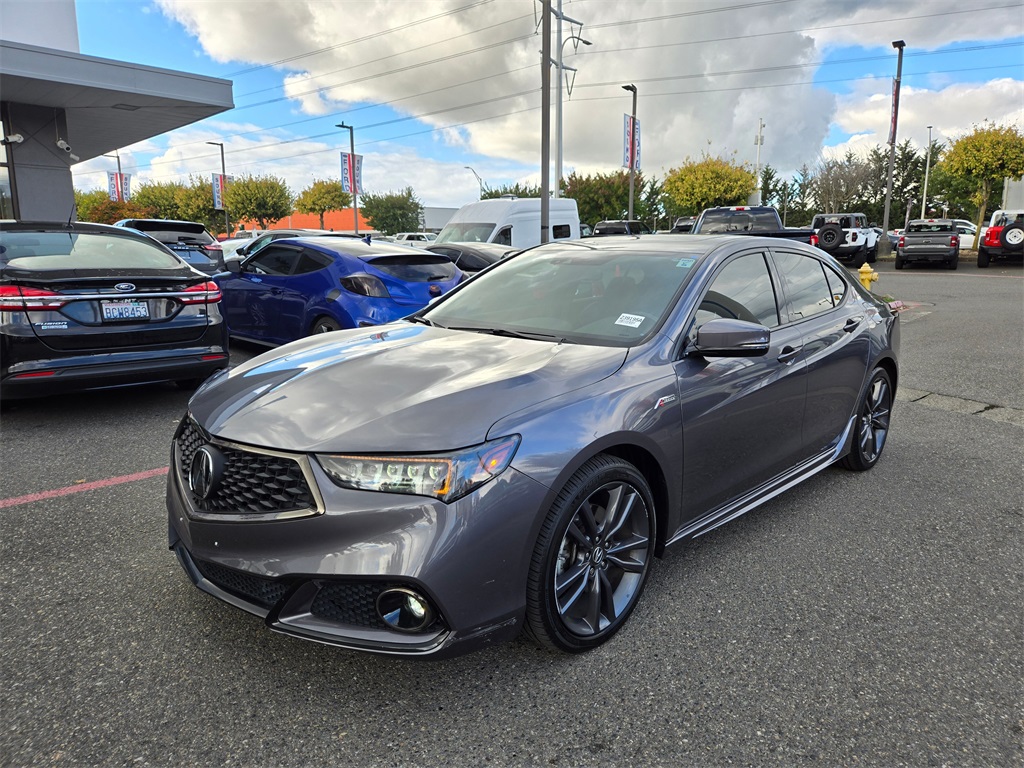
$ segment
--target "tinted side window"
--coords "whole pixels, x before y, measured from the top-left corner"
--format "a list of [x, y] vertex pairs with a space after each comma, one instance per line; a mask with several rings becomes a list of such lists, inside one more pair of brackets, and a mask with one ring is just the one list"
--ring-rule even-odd
[[303, 251], [300, 255], [293, 274], [303, 274], [317, 271], [324, 268], [330, 264], [330, 259], [322, 254], [310, 251]]
[[512, 242], [512, 227], [507, 227], [502, 229], [494, 239], [493, 242], [498, 243], [496, 244], [511, 246]]
[[290, 275], [299, 257], [299, 251], [271, 245], [262, 248], [258, 254], [246, 263], [246, 270], [257, 274], [276, 275]]
[[729, 262], [714, 279], [708, 291], [699, 305], [693, 332], [707, 321], [718, 318], [732, 318], [758, 323], [770, 328], [780, 325], [776, 298], [770, 274], [763, 255], [756, 253], [741, 256]]
[[833, 308], [832, 291], [825, 275], [824, 266], [815, 258], [791, 252], [776, 252], [775, 259], [786, 285], [787, 307], [791, 321], [799, 321]]
[[837, 273], [830, 267], [826, 266], [825, 269], [826, 278], [832, 293], [833, 302], [835, 306], [839, 306], [846, 294], [848, 287], [847, 282]]
[[556, 225], [552, 227], [553, 239], [562, 239], [570, 237], [571, 233], [571, 229], [569, 225]]

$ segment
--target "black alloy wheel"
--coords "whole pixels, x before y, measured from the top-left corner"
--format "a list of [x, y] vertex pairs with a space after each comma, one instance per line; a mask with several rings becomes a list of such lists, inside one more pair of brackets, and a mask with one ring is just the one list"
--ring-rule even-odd
[[887, 372], [882, 368], [876, 368], [872, 373], [856, 418], [851, 452], [841, 461], [843, 467], [856, 471], [862, 471], [870, 469], [876, 464], [883, 450], [889, 432], [893, 398], [891, 381]]
[[321, 334], [336, 331], [340, 329], [340, 325], [336, 321], [329, 317], [321, 316], [313, 324], [311, 332], [313, 334]]
[[654, 552], [656, 525], [651, 494], [646, 480], [633, 465], [612, 456], [599, 455], [586, 462], [561, 491], [547, 517], [537, 541], [528, 577], [526, 633], [539, 647], [578, 654], [604, 643], [621, 628], [637, 603], [646, 582]]

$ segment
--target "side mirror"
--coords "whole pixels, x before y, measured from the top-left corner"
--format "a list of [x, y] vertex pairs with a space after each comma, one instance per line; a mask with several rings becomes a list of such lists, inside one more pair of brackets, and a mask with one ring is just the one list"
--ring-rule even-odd
[[710, 320], [699, 328], [693, 348], [699, 354], [703, 356], [730, 357], [752, 357], [765, 355], [770, 349], [770, 330], [762, 325], [741, 320], [725, 318]]
[[228, 259], [225, 263], [225, 269], [229, 272], [235, 274], [241, 274], [242, 270], [240, 261], [236, 259]]

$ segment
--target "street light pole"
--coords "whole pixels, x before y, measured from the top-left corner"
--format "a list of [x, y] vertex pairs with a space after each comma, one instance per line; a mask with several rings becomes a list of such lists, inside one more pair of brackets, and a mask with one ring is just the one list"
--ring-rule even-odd
[[755, 171], [756, 197], [756, 205], [761, 205], [762, 201], [761, 196], [761, 184], [759, 176], [760, 172], [760, 153], [763, 142], [763, 136], [762, 132], [765, 125], [762, 118], [759, 117], [759, 123], [758, 132], [754, 142], [757, 146]]
[[620, 86], [625, 90], [632, 92], [632, 100], [631, 127], [629, 139], [629, 176], [630, 186], [629, 193], [628, 216], [629, 221], [633, 221], [634, 205], [635, 175], [636, 157], [636, 124], [637, 90], [635, 84]]
[[359, 235], [359, 219], [356, 184], [357, 182], [357, 176], [355, 170], [356, 161], [354, 147], [354, 128], [343, 122], [335, 126], [337, 127], [348, 130], [350, 134], [350, 157], [349, 164], [351, 184], [351, 191], [353, 203], [354, 219], [354, 234]]
[[[893, 98], [891, 122], [889, 141], [890, 149], [886, 182], [886, 191], [883, 221], [883, 231], [888, 234], [896, 143], [900, 84], [901, 79], [903, 55], [905, 44], [903, 40], [892, 41], [892, 46], [898, 50], [897, 74], [893, 87]], [[882, 240], [882, 252], [887, 255], [891, 252], [891, 243], [887, 235]]]
[[[123, 202], [123, 181], [121, 163], [118, 150], [115, 150], [115, 154], [112, 156], [116, 159], [117, 165], [117, 197], [118, 201]], [[102, 155], [105, 157], [113, 157], [110, 155]]]
[[[226, 190], [226, 170], [224, 144], [219, 142], [206, 142], [207, 144], [219, 146], [221, 159], [222, 173], [222, 185]], [[225, 228], [225, 233], [229, 238], [231, 234], [228, 207], [227, 209], [226, 201], [222, 199], [222, 203], [224, 206]]]
[[473, 174], [478, 182], [479, 188], [479, 199], [483, 200], [484, 188], [484, 183], [482, 179], [476, 171], [472, 167], [468, 166], [464, 166], [464, 168], [470, 170]]
[[927, 193], [930, 167], [930, 153], [932, 141], [932, 131], [933, 125], [928, 125], [928, 146], [926, 154], [926, 171], [922, 195], [921, 218], [925, 218]]

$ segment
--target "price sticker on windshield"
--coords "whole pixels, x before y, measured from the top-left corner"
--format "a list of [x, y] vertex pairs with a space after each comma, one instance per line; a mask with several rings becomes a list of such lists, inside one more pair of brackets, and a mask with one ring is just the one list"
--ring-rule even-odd
[[633, 328], [638, 328], [644, 322], [645, 318], [644, 316], [622, 313], [614, 323], [617, 325], [627, 326]]

